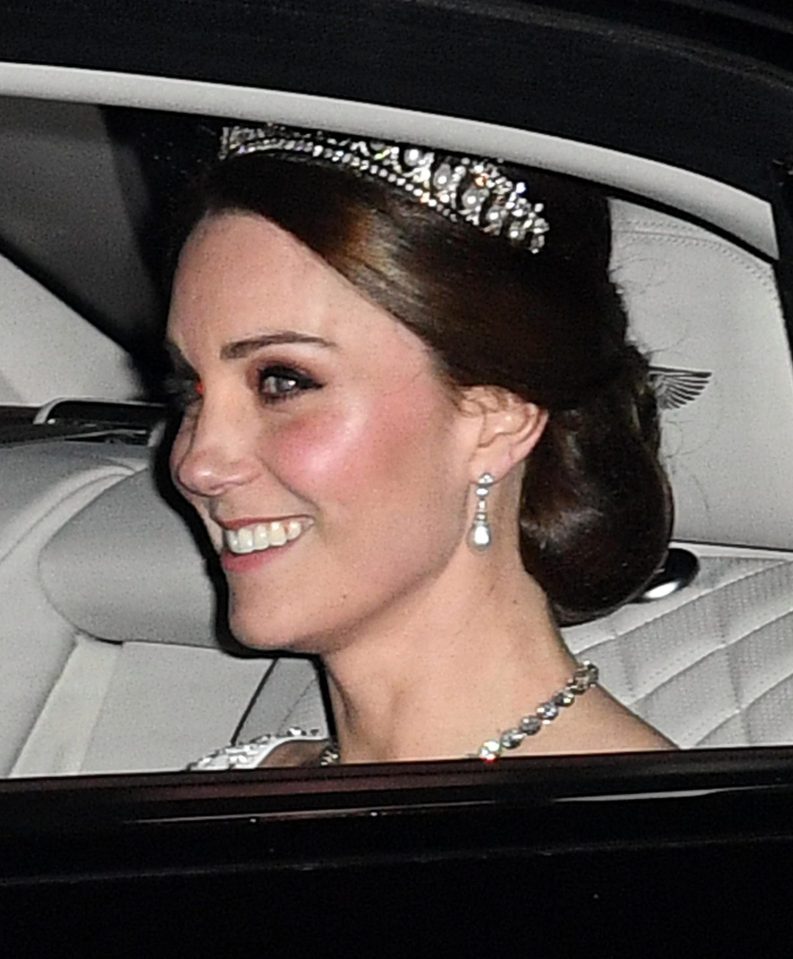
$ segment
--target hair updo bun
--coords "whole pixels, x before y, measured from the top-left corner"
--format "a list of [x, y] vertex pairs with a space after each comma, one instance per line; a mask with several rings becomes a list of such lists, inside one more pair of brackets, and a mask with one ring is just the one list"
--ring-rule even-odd
[[672, 508], [668, 484], [658, 461], [658, 418], [645, 359], [626, 339], [627, 319], [618, 292], [609, 277], [611, 233], [607, 202], [595, 188], [566, 177], [516, 168], [514, 177], [527, 181], [532, 201], [544, 201], [550, 226], [544, 249], [536, 255], [461, 223], [450, 222], [383, 183], [359, 178], [344, 170], [320, 166], [303, 157], [276, 158], [254, 154], [225, 161], [209, 170], [185, 228], [189, 229], [202, 215], [232, 210], [259, 213], [291, 232], [377, 303], [398, 318], [432, 348], [440, 370], [457, 386], [496, 385], [549, 410], [547, 429], [526, 463], [520, 509], [521, 552], [525, 567], [544, 589], [561, 624], [576, 623], [602, 615], [638, 594], [663, 562], [670, 533]]

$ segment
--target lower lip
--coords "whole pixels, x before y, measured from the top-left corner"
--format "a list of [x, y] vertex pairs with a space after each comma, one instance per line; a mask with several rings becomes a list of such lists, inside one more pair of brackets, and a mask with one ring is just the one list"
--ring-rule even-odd
[[283, 545], [249, 553], [241, 554], [234, 553], [225, 548], [221, 551], [220, 558], [221, 565], [225, 572], [242, 573], [257, 569], [276, 560], [280, 556], [289, 552], [298, 540], [293, 540]]

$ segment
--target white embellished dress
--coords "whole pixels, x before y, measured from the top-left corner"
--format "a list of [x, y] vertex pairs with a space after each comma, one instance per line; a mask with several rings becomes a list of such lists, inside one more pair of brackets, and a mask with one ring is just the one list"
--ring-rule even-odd
[[[307, 744], [316, 743], [318, 747], [327, 745], [328, 741], [327, 735], [316, 729], [305, 730], [299, 727], [291, 727], [281, 734], [266, 734], [244, 743], [222, 747], [191, 763], [185, 768], [189, 771], [215, 771], [258, 768], [263, 765], [267, 765], [266, 760], [278, 749], [287, 744], [303, 743]], [[317, 747], [316, 754], [318, 758], [322, 750]]]

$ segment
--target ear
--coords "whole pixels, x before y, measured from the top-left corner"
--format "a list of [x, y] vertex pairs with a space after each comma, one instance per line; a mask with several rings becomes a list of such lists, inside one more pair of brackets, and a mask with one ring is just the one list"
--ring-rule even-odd
[[541, 437], [548, 419], [548, 411], [501, 387], [477, 386], [464, 390], [463, 406], [467, 413], [479, 419], [478, 441], [471, 460], [471, 481], [475, 482], [482, 473], [489, 472], [499, 481], [516, 465], [523, 462], [529, 455]]

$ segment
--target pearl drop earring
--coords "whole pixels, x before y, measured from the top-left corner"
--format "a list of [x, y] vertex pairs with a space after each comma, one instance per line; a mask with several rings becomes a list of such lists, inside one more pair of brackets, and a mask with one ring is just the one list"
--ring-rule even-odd
[[492, 540], [492, 531], [488, 520], [487, 501], [491, 488], [495, 481], [494, 477], [488, 473], [483, 473], [479, 478], [476, 485], [477, 504], [472, 526], [468, 535], [469, 546], [478, 551], [483, 551], [490, 547]]

